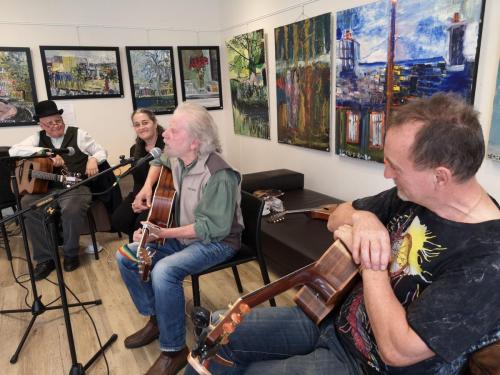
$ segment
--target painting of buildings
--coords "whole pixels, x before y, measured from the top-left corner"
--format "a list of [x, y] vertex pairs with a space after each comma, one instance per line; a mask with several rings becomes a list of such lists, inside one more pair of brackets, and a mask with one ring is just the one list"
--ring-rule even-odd
[[496, 91], [494, 100], [492, 120], [490, 130], [487, 157], [493, 160], [500, 161], [500, 63], [499, 66], [496, 83]]
[[48, 99], [72, 99], [114, 97], [119, 97], [123, 96], [119, 55], [117, 47], [56, 47], [40, 46]]
[[330, 151], [330, 119], [331, 31], [331, 16], [329, 13], [284, 26], [275, 28], [276, 88], [277, 92], [278, 142], [325, 151]]
[[481, 29], [481, 21], [484, 5], [482, 0], [382, 0], [363, 6], [337, 12], [336, 48], [336, 154], [381, 162], [383, 158], [383, 143], [386, 122], [391, 111], [415, 97], [429, 96], [440, 91], [457, 93], [473, 103]]
[[228, 60], [233, 114], [234, 128], [235, 134], [246, 135], [259, 138], [270, 139], [269, 122], [268, 90], [266, 72], [266, 62], [264, 38], [264, 30], [261, 29], [256, 31], [236, 36], [230, 40], [226, 42]]

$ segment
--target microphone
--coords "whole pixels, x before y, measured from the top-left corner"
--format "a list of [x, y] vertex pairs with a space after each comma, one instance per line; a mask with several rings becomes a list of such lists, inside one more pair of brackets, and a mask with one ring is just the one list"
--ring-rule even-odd
[[58, 148], [60, 149], [52, 148], [47, 148], [42, 150], [43, 155], [51, 155], [49, 156], [56, 155], [63, 155], [68, 154], [66, 155], [71, 156], [75, 155], [75, 149], [72, 147], [68, 147], [66, 148]]
[[160, 157], [162, 153], [162, 149], [158, 147], [154, 147], [156, 148], [151, 149], [147, 155], [141, 158], [130, 168], [118, 177], [118, 179], [120, 179], [128, 175], [133, 171], [142, 165], [152, 160]]

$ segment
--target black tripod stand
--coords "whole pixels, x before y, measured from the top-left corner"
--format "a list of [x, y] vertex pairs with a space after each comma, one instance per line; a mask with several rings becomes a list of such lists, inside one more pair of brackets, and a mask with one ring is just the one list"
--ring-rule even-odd
[[[61, 196], [89, 181], [122, 166], [118, 165], [95, 175], [86, 180], [58, 193], [51, 194], [40, 200], [30, 207], [19, 210], [14, 214], [0, 221], [0, 225], [15, 218], [19, 218], [28, 267], [34, 299], [31, 309], [20, 309], [4, 310], [0, 311], [0, 314], [32, 312], [32, 318], [26, 330], [16, 351], [9, 361], [16, 364], [20, 352], [38, 316], [49, 310], [62, 309], [63, 311], [68, 341], [72, 364], [70, 375], [81, 375], [85, 374], [85, 370], [89, 368], [98, 357], [117, 339], [117, 335], [113, 334], [92, 357], [84, 366], [77, 361], [77, 359], [69, 311], [69, 307], [74, 307], [86, 305], [99, 305], [103, 302], [100, 300], [78, 303], [68, 304], [66, 294], [64, 279], [58, 254], [57, 241], [56, 235], [57, 231], [56, 224], [54, 218], [55, 208], [48, 206]], [[62, 304], [57, 306], [45, 306], [37, 292], [29, 249], [23, 217], [22, 215], [28, 211], [36, 209], [45, 209], [47, 220], [44, 220], [46, 231], [51, 237], [53, 254]], [[12, 168], [13, 172], [11, 176], [13, 186], [19, 207], [20, 203], [14, 169]]]

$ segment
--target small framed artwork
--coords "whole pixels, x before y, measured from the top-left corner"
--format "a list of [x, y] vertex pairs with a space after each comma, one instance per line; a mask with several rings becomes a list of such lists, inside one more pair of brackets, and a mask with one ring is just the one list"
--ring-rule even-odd
[[37, 101], [36, 90], [34, 82], [33, 70], [30, 52], [30, 48], [6, 47], [0, 47], [0, 127], [14, 126], [33, 125], [37, 123], [33, 120], [34, 109], [34, 105]]
[[118, 47], [40, 46], [43, 69], [48, 99], [71, 99], [104, 98], [123, 97], [123, 88], [121, 74], [119, 51]]
[[173, 51], [172, 47], [126, 47], [127, 58], [131, 89], [134, 111], [138, 108], [145, 108], [150, 110], [157, 114], [171, 114], [177, 106], [176, 83], [175, 76]]
[[208, 110], [223, 109], [221, 78], [219, 46], [197, 47], [178, 47], [179, 62], [182, 92], [182, 100], [184, 101], [196, 103], [203, 106]]

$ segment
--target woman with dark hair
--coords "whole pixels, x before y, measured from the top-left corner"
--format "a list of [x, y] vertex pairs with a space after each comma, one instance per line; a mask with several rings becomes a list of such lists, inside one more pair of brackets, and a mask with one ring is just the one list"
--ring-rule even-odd
[[[130, 149], [130, 156], [137, 160], [147, 155], [153, 148], [158, 147], [163, 150], [165, 145], [161, 135], [164, 130], [157, 122], [155, 114], [147, 109], [141, 108], [134, 111], [131, 116], [133, 127], [137, 137], [135, 143]], [[134, 200], [136, 195], [142, 187], [146, 179], [149, 169], [149, 163], [145, 163], [132, 172], [134, 182], [132, 190], [114, 212], [112, 216], [112, 225], [115, 230], [128, 234], [130, 240], [132, 241], [133, 232], [141, 226], [141, 221], [147, 220], [148, 211], [142, 212], [138, 214], [133, 211], [131, 205]]]

